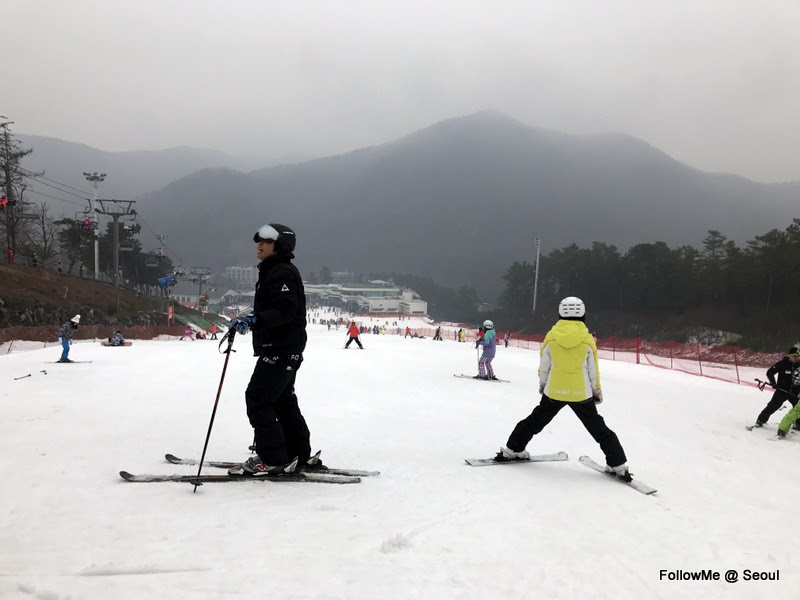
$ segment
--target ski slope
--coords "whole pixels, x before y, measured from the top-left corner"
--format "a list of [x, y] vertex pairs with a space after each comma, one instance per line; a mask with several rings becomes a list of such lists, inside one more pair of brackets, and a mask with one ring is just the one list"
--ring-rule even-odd
[[[75, 343], [71, 357], [89, 364], [51, 364], [60, 356], [58, 346], [0, 355], [0, 599], [74, 599], [292, 598], [296, 599], [717, 598], [796, 597], [800, 576], [793, 517], [800, 492], [800, 437], [771, 443], [781, 411], [764, 430], [744, 431], [769, 398], [768, 392], [644, 366], [600, 361], [605, 400], [600, 410], [625, 447], [633, 475], [660, 491], [647, 497], [576, 462], [583, 453], [603, 462], [603, 454], [567, 408], [527, 447], [532, 453], [569, 452], [569, 462], [472, 468], [463, 459], [493, 456], [513, 428], [535, 406], [537, 352], [499, 346], [494, 371], [512, 383], [497, 384], [456, 378], [452, 374], [477, 372], [474, 345], [390, 336], [362, 335], [366, 350], [342, 350], [346, 332], [309, 324], [309, 342], [296, 390], [312, 433], [312, 445], [330, 466], [380, 470], [382, 476], [346, 486], [296, 483], [243, 482], [204, 485], [193, 494], [191, 485], [174, 483], [132, 484], [119, 479], [118, 472], [192, 474], [197, 468], [164, 463], [165, 452], [199, 459], [224, 361], [213, 341], [135, 341], [131, 348], [106, 348], [97, 343]], [[244, 391], [254, 364], [249, 336], [236, 338], [206, 458], [217, 460], [245, 459], [252, 436], [244, 408]], [[692, 572], [706, 569], [720, 572], [720, 581], [678, 581], [660, 577], [660, 570]], [[745, 570], [780, 574], [778, 581], [742, 581]], [[739, 573], [738, 583], [725, 583], [726, 570]]]

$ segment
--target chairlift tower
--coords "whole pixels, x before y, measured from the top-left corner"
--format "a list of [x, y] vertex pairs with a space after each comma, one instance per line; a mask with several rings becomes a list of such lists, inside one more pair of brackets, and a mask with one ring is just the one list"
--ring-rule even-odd
[[85, 179], [90, 182], [93, 188], [93, 195], [92, 199], [88, 199], [91, 213], [93, 214], [95, 221], [98, 221], [98, 225], [95, 229], [94, 246], [94, 264], [95, 280], [99, 280], [99, 220], [96, 215], [95, 203], [97, 200], [97, 192], [99, 183], [103, 182], [107, 174], [95, 172], [91, 173], [87, 172], [82, 172]]
[[104, 199], [96, 199], [100, 206], [94, 210], [98, 213], [112, 217], [113, 221], [113, 240], [114, 278], [114, 283], [115, 287], [119, 287], [119, 218], [127, 216], [135, 216], [137, 212], [131, 208], [135, 201]]

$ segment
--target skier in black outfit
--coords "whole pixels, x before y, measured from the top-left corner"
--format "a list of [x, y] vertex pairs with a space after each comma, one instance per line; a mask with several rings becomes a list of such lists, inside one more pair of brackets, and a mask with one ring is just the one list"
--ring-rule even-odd
[[257, 249], [259, 275], [255, 293], [253, 313], [232, 320], [230, 325], [239, 333], [253, 332], [253, 348], [258, 360], [245, 394], [248, 418], [255, 431], [255, 450], [257, 454], [242, 464], [245, 473], [257, 476], [284, 472], [284, 467], [297, 456], [300, 467], [313, 466], [323, 468], [318, 459], [310, 466], [310, 433], [299, 407], [294, 388], [297, 372], [301, 365], [306, 341], [306, 312], [304, 288], [300, 274], [291, 262], [296, 241], [294, 231], [285, 225], [273, 223], [262, 226], [254, 236]]
[[[786, 356], [767, 370], [766, 374], [769, 384], [776, 389], [771, 399], [758, 416], [754, 427], [761, 427], [767, 423], [771, 415], [776, 411], [788, 400], [793, 407], [797, 404], [800, 387], [793, 382], [798, 379], [793, 374], [800, 369], [800, 341], [791, 347]], [[794, 424], [794, 429], [800, 429], [800, 418]], [[778, 377], [776, 382], [775, 377], [776, 373]]]

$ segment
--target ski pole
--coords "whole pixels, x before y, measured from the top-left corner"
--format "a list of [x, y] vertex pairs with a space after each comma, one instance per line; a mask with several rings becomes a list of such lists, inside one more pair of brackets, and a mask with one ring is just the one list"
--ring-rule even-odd
[[799, 394], [794, 394], [789, 391], [782, 388], [778, 388], [767, 381], [763, 381], [757, 378], [754, 380], [757, 381], [759, 390], [763, 391], [766, 386], [768, 385], [777, 391], [783, 392], [790, 396], [794, 397]]
[[15, 381], [18, 380], [29, 377], [31, 377], [31, 374], [28, 374], [23, 376], [14, 378]]
[[194, 485], [193, 493], [195, 493], [198, 486], [203, 484], [199, 480], [213, 425], [224, 380], [231, 351], [236, 352], [232, 348], [236, 330], [231, 328], [226, 333], [220, 342], [219, 347], [227, 340], [228, 344], [224, 352], [226, 356], [218, 389], [212, 412], [208, 429], [201, 457], [197, 475]]

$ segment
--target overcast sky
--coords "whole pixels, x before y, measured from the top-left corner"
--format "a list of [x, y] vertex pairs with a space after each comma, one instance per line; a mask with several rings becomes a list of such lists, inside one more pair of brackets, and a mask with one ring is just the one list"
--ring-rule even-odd
[[526, 123], [569, 133], [622, 132], [641, 138], [683, 162], [704, 170], [735, 173], [762, 181], [800, 180], [800, 2], [796, 0], [401, 0], [319, 0], [0, 0], [0, 18], [4, 56], [0, 70], [0, 113], [14, 120], [17, 133], [48, 135], [111, 150], [157, 149], [181, 145], [221, 149], [229, 153], [267, 158], [328, 155], [387, 141], [444, 119], [487, 109], [502, 111]]

